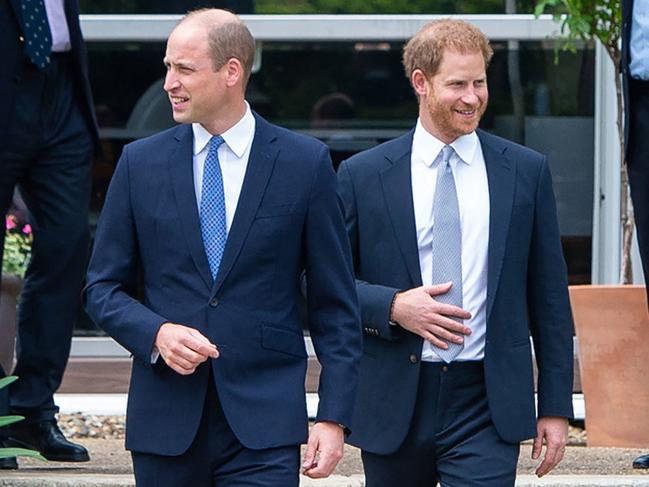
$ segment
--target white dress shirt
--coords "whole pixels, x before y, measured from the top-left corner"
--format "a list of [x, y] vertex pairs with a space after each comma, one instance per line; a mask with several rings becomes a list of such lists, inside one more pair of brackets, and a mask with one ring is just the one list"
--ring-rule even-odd
[[637, 0], [633, 1], [632, 20], [629, 45], [630, 51], [630, 58], [629, 71], [632, 77], [641, 80], [649, 81], [649, 0]]
[[48, 21], [52, 37], [52, 52], [65, 52], [71, 49], [70, 35], [64, 8], [64, 4], [63, 0], [44, 0], [45, 8]]
[[[473, 316], [464, 322], [472, 331], [471, 335], [465, 337], [465, 346], [455, 361], [483, 360], [486, 329], [487, 262], [489, 238], [489, 219], [490, 211], [488, 182], [484, 159], [478, 135], [474, 132], [456, 139], [451, 145], [455, 151], [450, 161], [457, 190], [462, 238], [462, 262], [463, 308]], [[440, 284], [432, 282], [432, 249], [433, 205], [436, 187], [438, 164], [432, 165], [445, 144], [427, 132], [418, 119], [413, 138], [411, 160], [412, 191], [421, 276], [423, 285]], [[425, 341], [422, 352], [422, 361], [441, 361], [429, 343]]]
[[[218, 156], [223, 179], [226, 215], [226, 228], [229, 233], [236, 210], [246, 170], [255, 129], [255, 121], [249, 106], [246, 101], [246, 112], [239, 122], [222, 134], [213, 134], [221, 136], [225, 142], [218, 149]], [[209, 142], [212, 136], [203, 126], [193, 122], [192, 127], [194, 136], [193, 163], [194, 185], [198, 209], [200, 210], [204, 164], [209, 150]]]

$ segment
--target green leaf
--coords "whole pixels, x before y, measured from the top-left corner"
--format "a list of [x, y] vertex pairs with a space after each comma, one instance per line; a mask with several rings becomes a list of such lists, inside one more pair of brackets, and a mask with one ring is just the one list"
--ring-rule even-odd
[[24, 416], [14, 415], [10, 416], [0, 416], [0, 427], [6, 426], [20, 421], [24, 419]]
[[19, 378], [16, 376], [8, 376], [1, 379], [0, 380], [0, 389], [1, 389], [12, 383]]
[[39, 453], [38, 451], [21, 448], [0, 448], [0, 458], [15, 457], [19, 456], [36, 458], [43, 461], [47, 461], [48, 460]]

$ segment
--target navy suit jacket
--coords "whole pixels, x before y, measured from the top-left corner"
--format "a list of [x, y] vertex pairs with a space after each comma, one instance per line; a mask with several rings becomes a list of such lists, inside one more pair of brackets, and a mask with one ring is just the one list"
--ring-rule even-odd
[[[478, 130], [486, 165], [490, 199], [487, 302], [487, 326], [484, 364], [487, 393], [491, 416], [499, 434], [506, 442], [516, 442], [536, 435], [532, 360], [529, 334], [533, 335], [538, 366], [539, 415], [572, 417], [573, 350], [571, 313], [567, 290], [566, 268], [562, 253], [550, 174], [544, 155]], [[346, 211], [346, 224], [352, 247], [363, 328], [365, 333], [357, 399], [349, 441], [369, 452], [389, 455], [401, 445], [409, 428], [417, 396], [422, 338], [388, 323], [389, 308], [395, 292], [421, 285], [411, 185], [412, 132], [344, 161], [339, 170], [339, 185]]]
[[[22, 26], [20, 0], [5, 0], [0, 3], [0, 43], [3, 55], [3, 67], [0, 71], [0, 99], [5, 100], [0, 106], [0, 142], [6, 135], [7, 129], [13, 118], [13, 114], [16, 88], [21, 81], [23, 71], [29, 61], [24, 52], [24, 36]], [[73, 74], [75, 83], [74, 91], [77, 95], [79, 105], [94, 143], [98, 147], [99, 140], [88, 76], [87, 54], [80, 27], [78, 5], [76, 0], [64, 0], [64, 7], [70, 35]]]
[[[191, 376], [178, 375], [160, 359], [154, 366], [149, 361], [159, 325], [168, 321], [195, 327], [217, 345], [222, 355], [211, 363], [217, 389], [228, 424], [244, 446], [255, 449], [304, 443], [308, 426], [304, 386], [307, 358], [298, 308], [301, 272], [306, 269], [309, 292], [307, 303], [310, 333], [322, 368], [319, 389], [320, 398], [317, 419], [350, 425], [362, 336], [360, 329], [351, 258], [335, 176], [327, 147], [314, 139], [276, 127], [256, 116], [256, 129], [239, 201], [216, 279], [212, 279], [202, 241], [192, 171], [193, 134], [190, 125], [181, 125], [126, 146], [115, 171], [99, 224], [85, 292], [86, 307], [91, 317], [134, 356], [127, 417], [127, 449], [175, 456], [187, 450], [200, 423], [210, 369], [202, 365]], [[134, 299], [139, 275], [143, 283], [143, 301]]]

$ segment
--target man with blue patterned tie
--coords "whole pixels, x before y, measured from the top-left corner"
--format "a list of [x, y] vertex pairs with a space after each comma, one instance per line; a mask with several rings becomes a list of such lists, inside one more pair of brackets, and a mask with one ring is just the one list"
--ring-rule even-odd
[[[343, 161], [339, 170], [339, 182], [355, 266], [364, 337], [357, 398], [349, 442], [361, 448], [367, 487], [434, 487], [505, 487], [514, 485], [520, 441], [535, 437], [532, 458], [541, 458], [544, 442], [546, 449], [536, 473], [544, 476], [561, 460], [567, 437], [567, 418], [572, 417], [572, 328], [565, 263], [562, 254], [550, 174], [545, 157], [526, 148], [476, 129], [488, 102], [486, 71], [492, 52], [487, 39], [476, 27], [456, 19], [429, 22], [406, 45], [403, 58], [405, 70], [419, 101], [419, 120], [410, 133]], [[538, 367], [538, 421], [535, 416], [530, 333], [533, 337]]]
[[[252, 486], [298, 487], [300, 444], [308, 440], [307, 451], [301, 466], [307, 477], [328, 477], [341, 456], [345, 429], [350, 426], [361, 338], [351, 259], [335, 178], [328, 150], [322, 143], [269, 124], [252, 111], [243, 97], [253, 61], [255, 44], [250, 32], [236, 16], [221, 10], [207, 9], [189, 13], [173, 30], [167, 42], [165, 87], [179, 126], [126, 146], [113, 177], [99, 224], [85, 292], [86, 308], [95, 321], [134, 355], [127, 419], [127, 447], [131, 452], [138, 486]], [[301, 272], [306, 271], [308, 287], [308, 318], [311, 337], [322, 367], [316, 423], [308, 433], [304, 385], [307, 357], [298, 310]], [[134, 299], [137, 277], [142, 276], [144, 300]]]
[[[3, 100], [0, 110], [0, 214], [5, 215], [10, 205], [15, 187], [19, 188], [30, 212], [34, 234], [31, 263], [26, 275], [18, 313], [17, 362], [14, 372], [20, 379], [10, 386], [9, 397], [0, 390], [0, 416], [8, 410], [26, 417], [24, 421], [11, 426], [8, 438], [0, 438], [0, 446], [19, 446], [39, 450], [47, 459], [59, 461], [88, 461], [88, 452], [81, 446], [67, 441], [58, 428], [55, 417], [58, 410], [52, 396], [60, 385], [69, 354], [72, 332], [79, 310], [79, 299], [88, 247], [88, 209], [90, 194], [91, 158], [93, 147], [98, 147], [98, 135], [89, 83], [85, 48], [80, 30], [76, 0], [9, 0], [0, 3], [0, 44], [3, 50], [3, 67], [0, 71], [0, 95]], [[16, 460], [0, 458], [0, 468], [17, 468]], [[0, 371], [0, 377], [12, 371]], [[0, 255], [4, 237], [0, 238]]]

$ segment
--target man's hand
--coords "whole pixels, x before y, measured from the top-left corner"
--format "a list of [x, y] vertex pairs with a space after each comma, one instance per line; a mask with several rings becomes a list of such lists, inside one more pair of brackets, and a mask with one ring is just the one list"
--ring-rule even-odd
[[326, 478], [332, 473], [338, 462], [343, 457], [344, 439], [344, 432], [342, 427], [337, 424], [327, 421], [323, 421], [315, 424], [312, 428], [309, 437], [302, 467], [304, 475], [313, 478]]
[[449, 282], [444, 284], [417, 287], [396, 295], [392, 311], [391, 320], [398, 322], [400, 326], [420, 336], [434, 345], [443, 349], [448, 349], [447, 341], [462, 344], [464, 338], [455, 334], [470, 335], [471, 329], [451, 318], [469, 319], [472, 314], [454, 305], [440, 303], [432, 297], [445, 293], [450, 290], [453, 283]]
[[560, 463], [563, 458], [568, 435], [568, 422], [566, 418], [560, 417], [540, 417], [537, 422], [537, 436], [534, 440], [531, 457], [534, 461], [540, 457], [544, 440], [546, 444], [546, 452], [543, 460], [536, 470], [536, 474], [539, 478], [550, 472], [554, 467]]
[[219, 353], [215, 345], [211, 343], [208, 339], [197, 330], [183, 325], [167, 322], [161, 326], [156, 337], [155, 346], [167, 365], [173, 370], [182, 375], [189, 375], [193, 373], [198, 365], [210, 358], [219, 358]]

